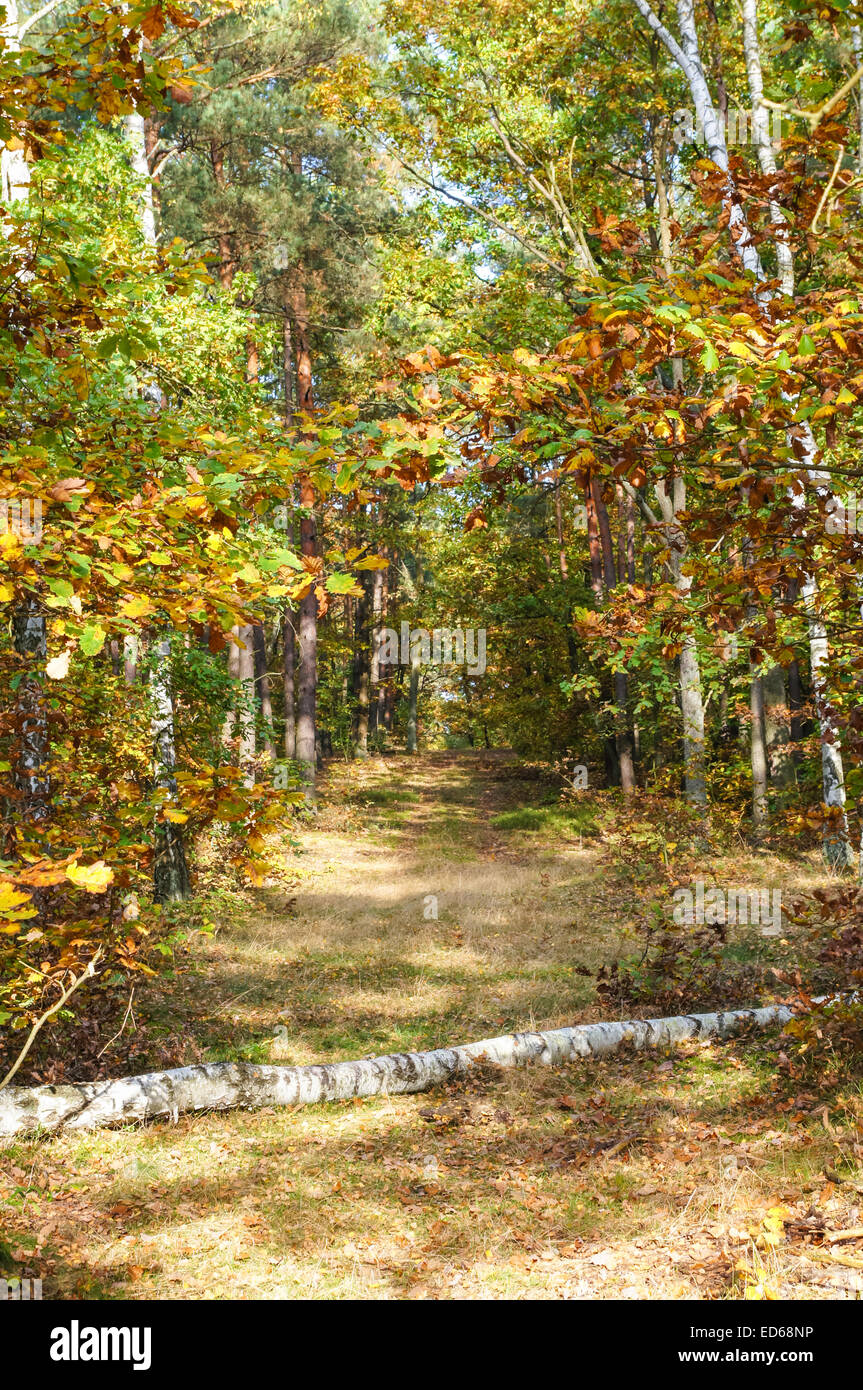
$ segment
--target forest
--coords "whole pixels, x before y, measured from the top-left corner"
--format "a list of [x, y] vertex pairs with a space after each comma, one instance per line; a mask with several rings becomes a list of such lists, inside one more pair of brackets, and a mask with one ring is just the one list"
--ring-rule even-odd
[[83, 0], [4, 0], [0, 20], [0, 1284], [13, 1299], [852, 1301], [863, 1295], [863, 289], [863, 0]]

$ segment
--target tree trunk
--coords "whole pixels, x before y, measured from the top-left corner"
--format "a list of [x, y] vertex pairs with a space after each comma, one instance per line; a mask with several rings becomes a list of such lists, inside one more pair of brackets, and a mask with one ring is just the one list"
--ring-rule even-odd
[[[13, 778], [18, 795], [21, 817], [26, 823], [37, 824], [48, 819], [51, 785], [48, 767], [50, 752], [50, 735], [47, 704], [42, 682], [42, 668], [47, 658], [47, 626], [45, 614], [35, 599], [18, 604], [12, 614], [13, 646], [23, 668], [17, 690], [13, 715], [14, 727], [14, 751]], [[7, 204], [26, 203], [29, 197], [30, 171], [23, 146], [12, 150], [4, 143], [0, 155], [0, 179], [2, 183], [2, 199]], [[4, 21], [0, 31], [7, 53], [20, 53], [18, 0], [6, 0]], [[3, 229], [7, 237], [10, 229], [4, 218]]]
[[14, 741], [14, 778], [21, 818], [26, 824], [39, 824], [48, 819], [50, 812], [51, 779], [48, 770], [50, 751], [50, 737], [47, 702], [41, 679], [41, 671], [47, 658], [47, 632], [45, 616], [35, 600], [18, 605], [13, 614], [13, 635], [15, 651], [24, 668], [17, 689], [13, 713]]
[[254, 766], [256, 751], [255, 713], [256, 705], [254, 639], [252, 625], [242, 625], [239, 629], [239, 639], [242, 644], [239, 654], [238, 718], [240, 735], [239, 765], [243, 772], [246, 786], [253, 787], [255, 779]]
[[[314, 583], [300, 603], [299, 622], [299, 660], [297, 706], [296, 758], [300, 765], [311, 796], [313, 793], [316, 765], [317, 633], [317, 600]], [[316, 553], [316, 524], [314, 512], [314, 490], [308, 477], [301, 478], [301, 503], [303, 511], [301, 521], [301, 549], [304, 557], [313, 558]]]
[[585, 485], [585, 503], [587, 515], [587, 529], [590, 570], [590, 584], [594, 594], [597, 608], [601, 607], [603, 600], [603, 564], [598, 521], [595, 502], [593, 480], [587, 479]]
[[794, 765], [789, 748], [791, 737], [789, 710], [785, 692], [785, 672], [781, 666], [775, 664], [763, 675], [765, 739], [770, 779], [772, 786], [782, 789], [789, 788], [795, 781]]
[[311, 1066], [289, 1067], [227, 1062], [206, 1064], [115, 1080], [27, 1088], [10, 1086], [0, 1091], [0, 1136], [12, 1136], [37, 1130], [90, 1129], [105, 1125], [206, 1110], [249, 1109], [264, 1106], [293, 1106], [371, 1096], [417, 1093], [466, 1073], [478, 1062], [510, 1068], [538, 1062], [549, 1067], [612, 1054], [620, 1049], [667, 1048], [693, 1039], [724, 1038], [754, 1029], [784, 1025], [793, 1015], [782, 1005], [657, 1019], [592, 1023], [542, 1032], [524, 1032], [438, 1050]]
[[294, 421], [294, 385], [293, 348], [291, 324], [289, 315], [290, 311], [290, 301], [286, 294], [284, 309], [283, 330], [283, 398], [284, 418], [286, 429], [290, 429]]
[[[675, 0], [682, 41], [679, 45], [652, 10], [648, 0], [632, 0], [685, 76], [704, 132], [711, 160], [727, 175], [724, 203], [728, 230], [736, 256], [760, 286], [766, 278], [758, 250], [749, 231], [743, 205], [730, 170], [724, 133], [713, 106], [698, 49], [694, 0]], [[823, 799], [827, 806], [841, 809], [838, 831], [826, 824], [824, 838], [824, 857], [833, 868], [847, 867], [853, 859], [844, 811], [845, 793], [841, 753], [827, 694], [826, 676], [829, 660], [826, 631], [817, 612], [815, 579], [809, 575], [802, 586], [801, 595], [807, 616], [814, 699], [821, 733]], [[745, 0], [744, 51], [753, 109], [763, 113], [760, 58], [757, 39], [757, 10], [753, 0]], [[781, 208], [776, 221], [771, 211], [775, 247], [784, 289], [791, 295], [794, 290], [793, 261], [786, 251]], [[769, 175], [775, 168], [764, 119], [754, 120], [757, 150], [762, 171]], [[816, 445], [808, 421], [802, 427], [806, 471], [813, 482], [823, 484], [826, 476], [815, 467]], [[765, 305], [772, 297], [768, 290], [760, 290], [758, 298]], [[794, 497], [801, 506], [805, 499]]]
[[[216, 238], [219, 254], [219, 278], [222, 289], [227, 293], [232, 287], [236, 267], [236, 263], [229, 235], [225, 227], [223, 218], [220, 212], [216, 234]], [[222, 149], [215, 139], [211, 139], [209, 144], [211, 166], [214, 182], [221, 192], [225, 186], [224, 166]]]
[[276, 755], [273, 728], [273, 714], [270, 682], [267, 670], [267, 657], [265, 632], [262, 624], [255, 624], [252, 630], [254, 659], [254, 677], [262, 723], [264, 727], [264, 748], [268, 757], [273, 761]]
[[[176, 742], [170, 666], [170, 639], [163, 635], [156, 640], [151, 649], [151, 667], [149, 683], [152, 707], [151, 722], [157, 785], [176, 796]], [[182, 901], [190, 895], [190, 881], [180, 826], [167, 822], [157, 823], [155, 829], [154, 860], [154, 897], [157, 902]], [[126, 135], [130, 145], [132, 166], [143, 180], [140, 204], [141, 229], [146, 243], [155, 250], [157, 240], [151, 171], [149, 165], [144, 117], [137, 111], [123, 117]], [[164, 405], [164, 398], [156, 381], [147, 388], [159, 409]]]
[[[744, 55], [752, 110], [752, 133], [762, 173], [768, 176], [776, 174], [776, 161], [769, 133], [769, 112], [763, 101], [763, 84], [757, 18], [757, 0], [741, 0]], [[795, 281], [793, 255], [789, 242], [786, 219], [778, 200], [770, 199], [771, 222], [774, 228], [774, 241], [782, 293], [791, 297], [794, 293]]]
[[[176, 797], [174, 715], [170, 676], [170, 640], [162, 636], [152, 646], [152, 665], [149, 684], [152, 707], [151, 726], [157, 785], [168, 793], [168, 802]], [[191, 888], [183, 841], [179, 826], [168, 821], [156, 823], [155, 831], [153, 880], [154, 884], [154, 900], [159, 903], [182, 901], [189, 897]]]
[[286, 611], [282, 620], [283, 664], [284, 732], [284, 757], [292, 761], [296, 755], [295, 687], [295, 650], [296, 638], [290, 611]]
[[246, 345], [247, 360], [246, 365], [246, 379], [248, 383], [256, 385], [259, 381], [260, 363], [258, 345], [251, 328], [247, 336]]
[[[381, 646], [382, 638], [379, 637], [377, 648], [378, 669], [378, 684], [377, 688], [375, 726], [378, 733], [378, 742], [380, 747], [386, 729], [386, 696], [389, 677], [389, 666], [381, 660]], [[381, 573], [381, 589], [379, 622], [382, 627], [386, 625], [389, 607], [389, 567]], [[387, 554], [385, 547], [381, 553]]]
[[411, 662], [409, 692], [409, 706], [406, 745], [406, 749], [409, 754], [416, 754], [418, 750], [418, 700], [420, 677], [420, 656], [414, 656]]
[[313, 387], [307, 299], [305, 288], [301, 282], [293, 288], [291, 295], [291, 306], [296, 332], [296, 398], [297, 408], [301, 411], [311, 411], [313, 407]]
[[753, 824], [756, 838], [762, 838], [768, 823], [767, 778], [767, 758], [764, 731], [764, 697], [762, 679], [754, 664], [751, 669], [750, 692], [750, 749], [753, 784]]
[[[233, 755], [233, 741], [236, 735], [237, 721], [237, 692], [239, 687], [240, 669], [240, 649], [237, 641], [232, 640], [228, 643], [226, 656], [228, 680], [231, 684], [230, 693], [230, 703], [227, 710], [222, 730], [222, 741], [224, 746]], [[231, 628], [231, 638], [239, 638], [240, 629], [237, 625]]]
[[368, 756], [368, 738], [370, 695], [370, 642], [369, 621], [370, 599], [368, 573], [363, 573], [361, 581], [363, 593], [356, 606], [356, 624], [355, 641], [356, 645], [355, 672], [356, 703], [355, 718], [354, 756], [362, 760]]
[[[615, 762], [621, 788], [627, 796], [635, 790], [635, 781], [632, 738], [629, 728], [627, 708], [628, 693], [626, 672], [614, 671], [613, 678], [615, 709]], [[603, 574], [606, 596], [614, 590], [617, 581], [613, 542], [607, 508], [597, 478], [592, 478], [590, 489], [597, 525], [603, 569]]]

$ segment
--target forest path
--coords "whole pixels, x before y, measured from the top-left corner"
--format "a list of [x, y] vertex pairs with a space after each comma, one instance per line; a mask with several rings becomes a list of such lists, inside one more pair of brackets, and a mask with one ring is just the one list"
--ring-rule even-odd
[[[0, 1260], [43, 1280], [46, 1297], [125, 1298], [686, 1298], [743, 1294], [761, 1283], [779, 1297], [848, 1297], [863, 1286], [859, 1272], [771, 1249], [762, 1261], [752, 1242], [778, 1204], [802, 1216], [815, 1201], [832, 1227], [853, 1221], [853, 1188], [835, 1190], [821, 1175], [834, 1159], [835, 1108], [828, 1134], [812, 1093], [778, 1105], [774, 1042], [763, 1036], [756, 1043], [693, 1047], [673, 1055], [617, 1056], [555, 1070], [485, 1071], [431, 1093], [296, 1109], [181, 1116], [178, 1121], [17, 1142], [0, 1160]], [[584, 841], [559, 815], [547, 785], [505, 755], [441, 753], [332, 766], [321, 782], [319, 810], [286, 858], [285, 884], [207, 902], [216, 933], [191, 938], [173, 981], [159, 977], [136, 1003], [151, 1041], [161, 1032], [176, 1062], [202, 1056], [305, 1063], [466, 1041], [520, 1028], [572, 1022], [593, 1013], [591, 981], [575, 971], [616, 954], [619, 925], [637, 909], [608, 873], [602, 841]]]

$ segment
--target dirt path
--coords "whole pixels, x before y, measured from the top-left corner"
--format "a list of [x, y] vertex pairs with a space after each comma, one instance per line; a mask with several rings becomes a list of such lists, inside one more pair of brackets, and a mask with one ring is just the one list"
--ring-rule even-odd
[[[94, 1297], [664, 1298], [729, 1296], [850, 1297], [863, 1288], [860, 1272], [825, 1260], [808, 1244], [778, 1246], [769, 1233], [814, 1209], [822, 1225], [854, 1224], [854, 1191], [824, 1179], [839, 1134], [859, 1146], [860, 1094], [836, 1100], [827, 1132], [814, 1092], [802, 1108], [777, 1100], [773, 1042], [753, 1047], [699, 1047], [684, 1055], [611, 1059], [555, 1072], [483, 1073], [444, 1092], [298, 1110], [181, 1117], [180, 1122], [17, 1144], [0, 1156], [0, 1260], [44, 1280], [45, 1292]], [[593, 984], [576, 970], [612, 957], [633, 904], [608, 882], [599, 845], [557, 820], [553, 793], [503, 756], [435, 754], [333, 768], [322, 786], [319, 812], [285, 860], [284, 882], [242, 896], [212, 892], [199, 921], [208, 929], [179, 952], [176, 976], [156, 982], [138, 1001], [146, 1058], [238, 1057], [299, 1063], [431, 1046], [588, 1017]], [[116, 1075], [122, 1041], [107, 1056]]]

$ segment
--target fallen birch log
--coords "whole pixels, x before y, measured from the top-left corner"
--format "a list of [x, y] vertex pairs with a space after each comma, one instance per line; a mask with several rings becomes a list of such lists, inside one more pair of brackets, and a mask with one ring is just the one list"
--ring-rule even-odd
[[0, 1089], [0, 1137], [42, 1129], [87, 1128], [195, 1111], [286, 1106], [422, 1091], [466, 1072], [475, 1061], [484, 1060], [508, 1068], [533, 1063], [557, 1065], [588, 1057], [599, 1057], [623, 1048], [669, 1047], [689, 1039], [722, 1038], [749, 1028], [764, 1028], [789, 1021], [792, 1012], [782, 1005], [658, 1019], [586, 1024], [544, 1032], [519, 1033], [444, 1049], [329, 1064], [286, 1067], [240, 1063], [206, 1064], [109, 1081]]

